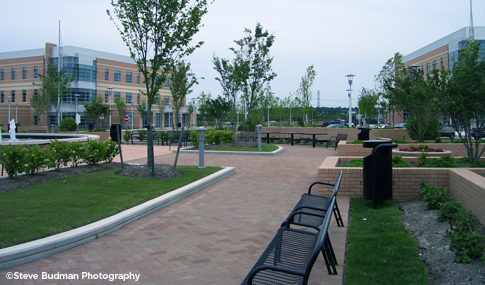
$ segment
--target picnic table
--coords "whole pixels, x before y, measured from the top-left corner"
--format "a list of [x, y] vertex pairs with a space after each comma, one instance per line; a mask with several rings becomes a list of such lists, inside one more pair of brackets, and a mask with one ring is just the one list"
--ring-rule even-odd
[[312, 143], [313, 147], [315, 147], [315, 143], [319, 140], [316, 140], [316, 136], [319, 135], [327, 135], [327, 133], [305, 133], [305, 135], [312, 135]]
[[289, 134], [291, 137], [291, 144], [292, 146], [294, 145], [293, 141], [294, 143], [294, 135], [297, 134], [305, 134], [302, 132], [284, 132], [280, 134]]
[[262, 134], [266, 134], [266, 139], [268, 145], [270, 142], [270, 134], [280, 134], [280, 132], [276, 132], [272, 131], [274, 132], [262, 132]]

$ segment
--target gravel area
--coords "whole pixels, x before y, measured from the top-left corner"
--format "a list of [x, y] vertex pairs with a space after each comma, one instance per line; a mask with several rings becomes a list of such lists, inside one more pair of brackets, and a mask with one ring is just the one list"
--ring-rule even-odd
[[[468, 264], [457, 263], [455, 260], [455, 254], [449, 250], [449, 241], [446, 235], [446, 231], [449, 227], [449, 222], [438, 222], [438, 217], [437, 210], [428, 210], [428, 203], [421, 200], [414, 200], [401, 203], [399, 205], [402, 212], [403, 220], [406, 227], [410, 232], [417, 244], [420, 254], [422, 260], [426, 265], [428, 276], [433, 284], [444, 284], [448, 285], [467, 284], [485, 284], [485, 268], [482, 261], [477, 260], [473, 261]], [[483, 235], [485, 234], [484, 227], [476, 222], [476, 231]]]

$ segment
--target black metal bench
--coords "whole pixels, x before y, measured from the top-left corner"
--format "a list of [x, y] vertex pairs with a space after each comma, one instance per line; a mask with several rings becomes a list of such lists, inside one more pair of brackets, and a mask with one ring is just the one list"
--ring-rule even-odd
[[[303, 194], [291, 213], [281, 225], [284, 226], [289, 223], [312, 228], [319, 230], [319, 227], [328, 210], [328, 209], [332, 209], [338, 226], [340, 227], [344, 226], [337, 202], [335, 202], [333, 208], [328, 208], [332, 198], [337, 196], [343, 175], [343, 171], [341, 171], [335, 183], [334, 184], [330, 183], [317, 181], [313, 183], [309, 186], [308, 193]], [[316, 185], [334, 186], [334, 189], [331, 196], [316, 195], [311, 193], [312, 187]], [[317, 215], [305, 215], [308, 211]]]
[[[313, 265], [321, 251], [329, 274], [337, 274], [335, 267], [335, 261], [329, 249], [331, 245], [328, 236], [328, 229], [332, 215], [325, 215], [317, 233], [299, 229], [291, 228], [289, 223], [279, 229], [275, 236], [256, 263], [244, 280], [241, 284], [307, 284]], [[329, 207], [333, 207], [335, 200], [334, 196], [330, 201]], [[318, 214], [307, 212], [306, 215], [316, 215]]]
[[326, 140], [326, 147], [327, 149], [329, 145], [332, 144], [334, 145], [336, 151], [338, 144], [341, 140], [347, 140], [348, 134], [342, 134], [340, 133], [336, 135], [338, 136], [333, 136]]

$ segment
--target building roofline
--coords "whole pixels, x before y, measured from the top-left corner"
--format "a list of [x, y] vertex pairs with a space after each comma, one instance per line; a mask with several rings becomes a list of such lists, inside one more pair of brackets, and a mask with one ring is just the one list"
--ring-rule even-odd
[[[469, 38], [469, 28], [470, 27], [466, 26], [450, 34], [435, 41], [413, 52], [403, 56], [403, 62], [407, 62], [411, 60], [419, 57], [437, 49], [443, 46], [447, 45], [450, 53], [459, 50], [459, 42]], [[475, 39], [484, 40], [485, 38], [485, 26], [474, 26], [475, 34]]]

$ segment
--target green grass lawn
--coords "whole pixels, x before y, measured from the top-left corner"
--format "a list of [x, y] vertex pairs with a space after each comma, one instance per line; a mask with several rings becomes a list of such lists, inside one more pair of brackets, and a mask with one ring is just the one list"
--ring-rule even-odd
[[195, 166], [178, 166], [177, 170], [185, 175], [170, 179], [153, 179], [128, 177], [115, 174], [119, 169], [105, 171], [70, 177], [43, 184], [25, 188], [20, 190], [0, 194], [0, 248], [6, 247], [45, 237], [82, 226], [110, 216], [176, 189], [222, 169], [218, 167], [199, 168]]
[[405, 229], [402, 217], [397, 205], [393, 200], [381, 202], [377, 210], [372, 208], [372, 201], [367, 201], [361, 198], [351, 198], [347, 242], [347, 249], [345, 267], [345, 284], [387, 284], [394, 284], [398, 285], [407, 284], [431, 284], [428, 278], [424, 264], [420, 259], [417, 247], [409, 232]]
[[[238, 151], [253, 152], [257, 152], [259, 151], [257, 147], [235, 147], [227, 145], [222, 145], [220, 146], [214, 147], [209, 150], [214, 151]], [[262, 143], [262, 152], [270, 152], [274, 151], [278, 149], [278, 146], [272, 144]]]

